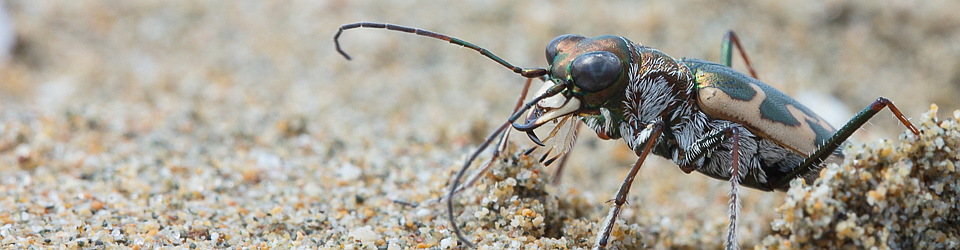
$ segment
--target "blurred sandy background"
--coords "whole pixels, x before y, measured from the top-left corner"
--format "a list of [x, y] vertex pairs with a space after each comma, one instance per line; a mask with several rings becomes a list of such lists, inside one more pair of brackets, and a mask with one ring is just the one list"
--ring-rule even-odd
[[[539, 1], [399, 2], [361, 1], [305, 1], [283, 2], [243, 1], [4, 1], [16, 40], [0, 70], [0, 243], [7, 247], [22, 244], [83, 244], [238, 246], [312, 244], [338, 247], [369, 235], [360, 225], [389, 225], [396, 216], [416, 218], [416, 212], [388, 202], [391, 197], [422, 201], [445, 191], [445, 180], [483, 137], [508, 116], [524, 80], [474, 52], [431, 39], [381, 30], [350, 30], [341, 39], [353, 62], [336, 55], [331, 38], [339, 25], [361, 21], [388, 22], [432, 30], [476, 43], [519, 66], [544, 67], [543, 48], [553, 37], [564, 34], [619, 35], [674, 56], [717, 60], [723, 32], [736, 29], [762, 80], [794, 96], [839, 125], [880, 95], [893, 100], [908, 117], [916, 117], [933, 102], [950, 111], [960, 106], [960, 15], [960, 2], [792, 1], [745, 3], [733, 1], [612, 1], [597, 3]], [[651, 159], [646, 163], [634, 185], [626, 218], [642, 212], [674, 223], [718, 227], [725, 222], [728, 184], [696, 174], [687, 176], [665, 159]], [[604, 201], [612, 197], [635, 156], [618, 141], [598, 141], [586, 130], [576, 148], [561, 190], [575, 190], [596, 205], [594, 221], [603, 217]], [[742, 244], [753, 244], [769, 231], [769, 223], [783, 194], [744, 191]], [[885, 111], [854, 136], [856, 140], [894, 139], [904, 128]], [[374, 245], [417, 246], [413, 243], [374, 237]], [[421, 223], [445, 225], [445, 218]], [[745, 69], [737, 58], [734, 68]], [[531, 146], [518, 135], [516, 142]]]

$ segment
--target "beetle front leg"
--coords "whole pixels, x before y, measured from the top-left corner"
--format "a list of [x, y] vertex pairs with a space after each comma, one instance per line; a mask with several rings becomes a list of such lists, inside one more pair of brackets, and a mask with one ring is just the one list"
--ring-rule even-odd
[[[483, 143], [479, 146], [475, 152], [470, 155], [453, 179], [450, 191], [446, 194], [447, 204], [447, 213], [450, 224], [458, 239], [467, 247], [473, 248], [472, 243], [464, 236], [455, 220], [453, 209], [453, 197], [458, 193], [465, 189], [465, 187], [473, 185], [484, 172], [488, 171], [494, 160], [499, 157], [500, 153], [506, 149], [509, 131], [505, 131], [515, 120], [519, 118], [522, 111], [526, 111], [538, 100], [546, 97], [546, 95], [539, 96], [529, 103], [522, 105], [523, 101], [526, 97], [533, 78], [529, 78], [526, 82], [512, 116], [503, 124], [487, 137]], [[465, 186], [460, 186], [460, 180], [474, 159], [501, 133], [503, 133], [499, 140], [494, 152], [493, 156], [478, 173], [471, 178]], [[438, 201], [443, 200], [442, 196]]]
[[[492, 167], [492, 163], [499, 159], [502, 152], [506, 151], [506, 147], [508, 146], [509, 131], [505, 131], [500, 137], [490, 159], [484, 163], [480, 170], [471, 176], [466, 183], [457, 187], [454, 193], [458, 194], [463, 191], [468, 187], [475, 185], [478, 180]], [[399, 199], [390, 199], [395, 203], [416, 208], [422, 205], [427, 205], [427, 206], [442, 202], [446, 196], [436, 197], [419, 203], [411, 202]], [[526, 82], [513, 112], [517, 112], [521, 106], [528, 93], [529, 88], [532, 82], [533, 78], [529, 78]]]
[[[495, 147], [492, 157], [486, 162], [480, 170], [467, 181], [465, 185], [458, 188], [461, 190], [467, 188], [465, 187], [473, 186], [479, 179], [482, 175], [486, 173], [493, 164], [492, 163], [501, 156], [501, 154], [507, 150], [508, 143], [509, 137], [509, 131], [505, 131], [498, 142], [497, 147]], [[523, 104], [523, 100], [526, 98], [533, 80], [533, 78], [528, 78], [526, 81], [519, 97], [512, 112], [516, 112], [520, 109]]]
[[848, 122], [835, 134], [825, 142], [798, 167], [783, 178], [775, 182], [771, 188], [777, 188], [787, 186], [792, 179], [804, 176], [814, 169], [825, 160], [847, 139], [858, 129], [862, 127], [865, 123], [885, 107], [887, 107], [914, 135], [920, 135], [920, 131], [911, 123], [891, 101], [883, 97], [879, 97], [873, 102], [861, 111]]
[[611, 208], [598, 236], [597, 241], [594, 248], [599, 249], [604, 248], [607, 244], [614, 225], [623, 205], [626, 201], [627, 195], [637, 174], [645, 159], [648, 156], [656, 142], [662, 133], [664, 125], [663, 121], [657, 121], [640, 132], [641, 136], [645, 134], [647, 138], [644, 143], [636, 145], [637, 149], [642, 149], [639, 153], [639, 158], [628, 174], [617, 193], [613, 201], [615, 205]]

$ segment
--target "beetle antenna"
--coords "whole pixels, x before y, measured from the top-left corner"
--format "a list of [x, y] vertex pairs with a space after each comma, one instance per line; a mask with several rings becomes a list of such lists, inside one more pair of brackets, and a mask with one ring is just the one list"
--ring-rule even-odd
[[348, 60], [352, 58], [340, 47], [339, 38], [342, 32], [346, 30], [358, 28], [369, 28], [384, 29], [414, 34], [442, 40], [474, 50], [486, 57], [491, 59], [514, 72], [528, 78], [540, 77], [547, 74], [547, 70], [542, 68], [522, 68], [515, 66], [486, 49], [460, 39], [431, 31], [415, 28], [385, 23], [360, 22], [342, 25], [334, 36], [334, 40], [337, 51]]

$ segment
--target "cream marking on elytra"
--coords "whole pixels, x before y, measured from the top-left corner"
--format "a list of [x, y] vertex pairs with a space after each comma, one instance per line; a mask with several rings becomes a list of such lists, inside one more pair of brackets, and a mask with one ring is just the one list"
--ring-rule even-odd
[[[749, 82], [745, 84], [757, 93], [752, 99], [744, 101], [732, 97], [718, 87], [707, 85], [699, 89], [699, 106], [704, 113], [716, 118], [740, 122], [753, 132], [767, 138], [774, 140], [779, 144], [801, 154], [810, 155], [819, 148], [816, 131], [805, 121], [811, 121], [825, 129], [830, 133], [835, 133], [836, 129], [831, 126], [823, 119], [817, 116], [810, 116], [791, 104], [787, 103], [782, 103], [792, 117], [796, 117], [799, 121], [799, 125], [790, 125], [774, 120], [762, 118], [762, 103], [773, 96], [781, 96], [783, 93], [767, 93], [767, 91], [777, 91], [772, 89], [764, 91], [757, 83]], [[703, 79], [714, 73], [697, 72], [697, 77]]]

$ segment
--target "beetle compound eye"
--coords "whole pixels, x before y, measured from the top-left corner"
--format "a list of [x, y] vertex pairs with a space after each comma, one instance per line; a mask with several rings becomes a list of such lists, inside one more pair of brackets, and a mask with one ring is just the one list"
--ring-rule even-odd
[[562, 35], [555, 38], [547, 45], [545, 54], [546, 56], [546, 60], [548, 64], [552, 64], [557, 54], [558, 50], [558, 46], [562, 41], [571, 40], [580, 40], [584, 38], [583, 36], [571, 34], [565, 34], [567, 35]]
[[590, 92], [596, 92], [604, 89], [610, 86], [620, 76], [622, 69], [621, 61], [615, 54], [605, 51], [587, 53], [579, 56], [572, 62], [571, 69], [571, 74], [575, 85], [581, 89]]

